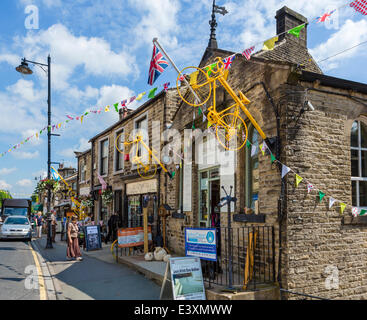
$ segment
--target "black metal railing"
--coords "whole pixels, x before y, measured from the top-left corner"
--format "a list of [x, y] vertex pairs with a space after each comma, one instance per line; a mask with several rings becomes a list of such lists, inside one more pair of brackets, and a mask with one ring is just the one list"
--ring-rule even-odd
[[275, 283], [275, 251], [274, 226], [257, 226], [255, 227], [226, 228], [217, 228], [217, 252], [218, 258], [216, 262], [202, 260], [202, 266], [204, 281], [209, 282], [209, 288], [213, 284], [221, 286], [231, 287], [235, 289], [250, 290], [255, 290], [261, 285], [266, 284]]

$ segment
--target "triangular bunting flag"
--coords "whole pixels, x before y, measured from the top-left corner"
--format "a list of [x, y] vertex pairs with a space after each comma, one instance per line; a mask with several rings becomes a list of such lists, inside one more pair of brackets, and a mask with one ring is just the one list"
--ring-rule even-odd
[[319, 191], [319, 193], [320, 203], [321, 203], [323, 198], [325, 197], [325, 193], [324, 193], [321, 191]]
[[308, 183], [307, 186], [308, 193], [310, 193], [313, 188], [314, 188], [312, 184], [310, 183]]
[[296, 186], [297, 188], [299, 184], [303, 179], [303, 178], [297, 174], [296, 175]]
[[336, 201], [334, 198], [330, 197], [329, 200], [329, 208], [330, 210]]
[[272, 154], [271, 155], [271, 163], [274, 163], [276, 160], [275, 156]]
[[218, 64], [214, 63], [213, 64], [207, 67], [206, 67], [205, 71], [206, 70], [209, 77], [210, 75], [216, 66]]
[[254, 157], [257, 153], [257, 146], [256, 145], [252, 145], [251, 153], [251, 157]]
[[117, 112], [119, 112], [119, 108], [118, 107], [119, 103], [115, 103], [117, 104], [114, 104], [115, 110]]
[[248, 140], [246, 143], [246, 146], [249, 150], [251, 148], [251, 144]]
[[136, 99], [138, 101], [140, 101], [146, 93], [147, 92], [142, 92], [144, 93], [140, 93]]
[[[105, 108], [105, 112], [109, 112], [110, 110], [110, 106], [106, 106]], [[78, 118], [77, 119], [78, 121]]]
[[263, 50], [267, 51], [272, 50], [274, 49], [275, 43], [276, 42], [278, 41], [278, 36], [276, 36], [264, 42]]
[[358, 215], [358, 208], [357, 207], [353, 207], [352, 210], [352, 215], [355, 217], [359, 216]]
[[282, 168], [282, 178], [283, 178], [289, 173], [291, 169], [285, 165], [283, 163]]
[[288, 31], [288, 34], [291, 34], [297, 37], [298, 38], [299, 38], [301, 30], [304, 28], [305, 28], [305, 24], [298, 26]]
[[367, 212], [367, 210], [365, 209], [361, 209], [360, 214], [358, 215], [362, 216], [366, 214]]
[[346, 204], [342, 203], [340, 203], [340, 207], [341, 213], [342, 215], [346, 207]]
[[155, 89], [150, 90], [148, 97], [150, 99], [155, 97], [155, 93], [158, 88], [153, 88]]

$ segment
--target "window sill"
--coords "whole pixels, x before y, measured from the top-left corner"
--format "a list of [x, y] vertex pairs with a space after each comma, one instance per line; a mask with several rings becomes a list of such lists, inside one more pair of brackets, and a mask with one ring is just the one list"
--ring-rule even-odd
[[114, 175], [117, 175], [125, 173], [124, 172], [124, 168], [123, 170], [116, 171], [112, 174]]
[[354, 217], [348, 216], [343, 218], [343, 224], [346, 225], [366, 225], [367, 227], [367, 216]]
[[233, 217], [233, 221], [236, 222], [246, 222], [261, 223], [265, 223], [265, 215], [263, 214], [234, 214]]

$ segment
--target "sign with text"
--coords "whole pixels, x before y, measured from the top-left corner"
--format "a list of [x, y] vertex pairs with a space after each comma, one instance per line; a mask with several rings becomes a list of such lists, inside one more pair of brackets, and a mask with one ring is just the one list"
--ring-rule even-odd
[[200, 258], [190, 257], [181, 257], [179, 258], [170, 258], [169, 265], [170, 263], [171, 280], [172, 284], [173, 296], [174, 300], [206, 300], [205, 291], [203, 280]]
[[[137, 227], [135, 228], [129, 228], [119, 229], [118, 232], [118, 247], [121, 248], [126, 248], [140, 246], [144, 245], [144, 228], [142, 227]], [[151, 226], [148, 226], [148, 241], [152, 241], [152, 233]]]
[[198, 257], [204, 260], [213, 261], [217, 261], [217, 253], [216, 228], [185, 228], [185, 252], [186, 256]]
[[102, 249], [101, 239], [100, 228], [99, 226], [86, 226], [84, 227], [85, 233], [86, 249], [87, 251], [94, 250], [98, 250]]

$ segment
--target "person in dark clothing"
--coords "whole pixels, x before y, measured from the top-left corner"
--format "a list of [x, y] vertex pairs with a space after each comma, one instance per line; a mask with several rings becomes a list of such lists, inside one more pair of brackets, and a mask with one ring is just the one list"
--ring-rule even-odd
[[108, 240], [112, 240], [113, 243], [117, 238], [118, 222], [119, 218], [116, 212], [110, 218], [108, 222], [108, 235], [106, 240], [106, 244]]

